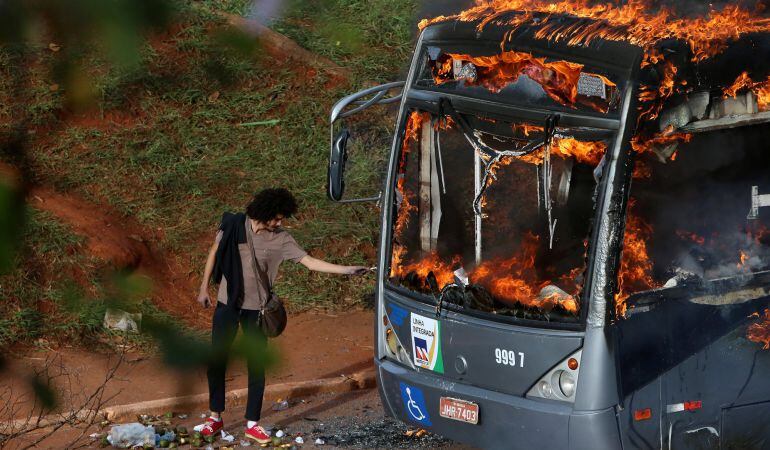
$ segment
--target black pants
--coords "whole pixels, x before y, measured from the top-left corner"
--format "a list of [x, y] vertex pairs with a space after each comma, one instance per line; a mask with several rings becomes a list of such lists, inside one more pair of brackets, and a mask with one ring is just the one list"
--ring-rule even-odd
[[243, 333], [243, 340], [239, 342], [235, 349], [237, 354], [246, 358], [248, 370], [248, 392], [245, 419], [255, 421], [259, 420], [262, 407], [265, 384], [264, 367], [267, 341], [260, 329], [261, 311], [245, 310], [217, 303], [212, 324], [212, 336], [213, 356], [207, 372], [211, 411], [221, 413], [225, 408], [225, 379], [227, 363], [230, 355], [233, 342], [238, 330], [239, 323]]

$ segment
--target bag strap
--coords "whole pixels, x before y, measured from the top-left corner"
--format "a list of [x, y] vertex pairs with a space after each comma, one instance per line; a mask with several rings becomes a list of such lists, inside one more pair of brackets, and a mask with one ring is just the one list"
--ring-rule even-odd
[[254, 250], [253, 240], [251, 235], [252, 231], [250, 227], [249, 219], [247, 215], [245, 222], [245, 229], [247, 240], [247, 244], [249, 247], [252, 256], [251, 261], [252, 268], [255, 272], [256, 278], [260, 279], [263, 283], [268, 289], [268, 294], [272, 293], [272, 287], [267, 276], [267, 274], [260, 266]]

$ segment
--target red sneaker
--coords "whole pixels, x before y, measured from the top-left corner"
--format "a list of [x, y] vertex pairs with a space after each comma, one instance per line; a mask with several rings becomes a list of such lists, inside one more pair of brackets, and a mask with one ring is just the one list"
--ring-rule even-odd
[[213, 435], [220, 432], [223, 428], [223, 420], [218, 420], [218, 421], [211, 417], [208, 417], [201, 431], [201, 435], [205, 437]]
[[245, 432], [245, 436], [256, 441], [261, 444], [263, 444], [271, 442], [271, 437], [264, 429], [264, 428], [258, 425], [254, 425], [253, 427], [247, 428]]

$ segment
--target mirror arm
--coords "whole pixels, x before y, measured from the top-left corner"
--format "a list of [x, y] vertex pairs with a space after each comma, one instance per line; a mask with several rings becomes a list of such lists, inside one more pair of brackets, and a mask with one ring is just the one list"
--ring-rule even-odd
[[[348, 116], [347, 112], [343, 113], [343, 110], [350, 105], [369, 95], [376, 93], [375, 97], [377, 100], [371, 99], [363, 104], [371, 103], [367, 107], [375, 103], [390, 103], [399, 100], [403, 94], [401, 92], [396, 96], [385, 99], [381, 99], [387, 91], [397, 88], [403, 88], [405, 85], [405, 81], [397, 81], [373, 87], [350, 95], [340, 100], [333, 106], [330, 118], [331, 125], [340, 118]], [[358, 106], [356, 112], [361, 111]]]
[[[351, 116], [368, 108], [377, 104], [381, 105], [393, 103], [401, 100], [403, 96], [403, 88], [407, 82], [404, 81], [398, 81], [376, 86], [363, 90], [348, 96], [340, 100], [333, 106], [330, 117], [330, 146], [331, 150], [330, 161], [330, 165], [333, 159], [335, 144], [335, 122], [343, 118]], [[364, 198], [350, 199], [343, 199], [335, 200], [331, 194], [331, 174], [329, 177], [329, 198], [338, 203], [345, 203], [376, 202], [379, 204], [382, 198], [382, 191], [379, 192], [377, 196]], [[391, 97], [385, 97], [390, 90], [398, 88], [402, 89], [398, 94]], [[351, 109], [346, 111], [344, 109], [352, 105], [357, 105]], [[366, 100], [364, 99], [372, 94], [372, 98]]]

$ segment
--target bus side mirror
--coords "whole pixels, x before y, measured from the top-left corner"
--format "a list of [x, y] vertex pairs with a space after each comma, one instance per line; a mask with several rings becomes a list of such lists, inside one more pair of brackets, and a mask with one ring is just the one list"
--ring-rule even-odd
[[[350, 131], [343, 126], [340, 132], [335, 131], [342, 119], [349, 118], [375, 105], [386, 105], [398, 102], [402, 97], [402, 92], [405, 82], [399, 81], [368, 88], [345, 97], [337, 102], [332, 108], [329, 121], [330, 127], [330, 156], [327, 177], [327, 197], [333, 201], [343, 203], [366, 202], [372, 201], [377, 202], [381, 199], [382, 191], [375, 196], [363, 198], [343, 199], [345, 188], [344, 176], [348, 157], [347, 148], [351, 135]], [[390, 91], [397, 91], [392, 95], [388, 95]], [[351, 168], [355, 172], [355, 167]]]
[[336, 136], [333, 141], [328, 169], [328, 185], [327, 194], [330, 199], [337, 202], [341, 201], [344, 193], [345, 186], [344, 177], [345, 165], [347, 161], [347, 143], [351, 133], [344, 127]]

